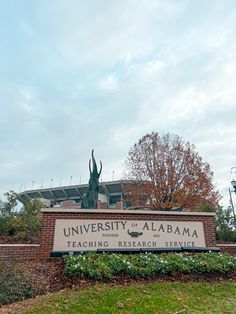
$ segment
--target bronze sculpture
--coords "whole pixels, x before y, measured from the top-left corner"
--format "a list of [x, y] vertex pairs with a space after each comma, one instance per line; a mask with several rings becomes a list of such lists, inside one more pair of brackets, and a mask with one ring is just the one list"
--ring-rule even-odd
[[94, 156], [94, 148], [92, 151], [92, 158], [93, 170], [91, 170], [91, 158], [89, 161], [89, 169], [90, 173], [89, 186], [86, 192], [83, 197], [81, 205], [81, 208], [88, 209], [96, 209], [97, 207], [98, 196], [99, 186], [99, 178], [101, 174], [102, 168], [102, 164], [100, 160], [100, 169], [98, 173], [98, 171], [96, 162]]

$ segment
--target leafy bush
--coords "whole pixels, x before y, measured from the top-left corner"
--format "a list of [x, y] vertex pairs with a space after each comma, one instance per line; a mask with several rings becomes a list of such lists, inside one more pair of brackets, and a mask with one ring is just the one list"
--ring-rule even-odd
[[29, 298], [31, 298], [35, 295], [35, 291], [33, 287], [32, 288], [31, 280], [8, 265], [9, 266], [3, 266], [0, 270], [0, 278], [1, 276], [0, 285], [0, 306], [6, 304]]
[[236, 230], [231, 230], [227, 231], [221, 230], [216, 230], [216, 238], [218, 241], [225, 242], [236, 242]]
[[11, 192], [5, 194], [6, 198], [7, 198], [6, 202], [4, 202], [0, 200], [0, 235], [3, 236], [8, 236], [15, 235], [17, 227], [16, 214], [15, 208], [17, 204], [17, 197], [18, 197], [16, 193], [12, 191], [9, 191]]
[[18, 215], [18, 221], [19, 219], [18, 228], [18, 237], [27, 240], [32, 240], [38, 236], [41, 229], [42, 224], [41, 223], [40, 210], [42, 206], [42, 204], [40, 200], [36, 199], [33, 199], [24, 201], [23, 206]]
[[203, 212], [215, 212], [216, 214], [216, 238], [218, 241], [227, 242], [236, 242], [236, 220], [234, 216], [234, 213], [231, 206], [224, 208], [223, 207], [218, 205], [215, 208], [211, 206], [200, 204], [196, 207], [196, 211]]
[[208, 273], [212, 272], [225, 273], [236, 270], [236, 257], [227, 254], [213, 253], [206, 253], [191, 255], [184, 253], [171, 253], [159, 255], [150, 253], [130, 255], [114, 254], [103, 254], [89, 253], [87, 254], [71, 255], [64, 256], [65, 264], [65, 274], [70, 275], [74, 275], [98, 280], [105, 279], [110, 279], [115, 276], [124, 275], [128, 275], [132, 277], [152, 277], [158, 274], [171, 274], [171, 272], [177, 271], [183, 273]]
[[37, 237], [41, 229], [41, 223], [40, 210], [42, 206], [41, 202], [37, 199], [25, 200], [23, 206], [20, 210], [15, 210], [18, 203], [18, 194], [12, 191], [5, 194], [7, 200], [4, 202], [0, 200], [0, 236], [4, 238], [5, 237], [14, 237], [14, 239], [30, 241], [34, 241]]

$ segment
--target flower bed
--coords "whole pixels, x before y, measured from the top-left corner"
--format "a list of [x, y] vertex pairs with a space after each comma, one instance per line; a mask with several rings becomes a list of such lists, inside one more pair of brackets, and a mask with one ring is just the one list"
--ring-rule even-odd
[[94, 254], [70, 255], [64, 258], [51, 258], [47, 260], [43, 259], [25, 260], [17, 261], [4, 265], [0, 265], [0, 307], [4, 304], [38, 295], [45, 294], [67, 288], [71, 288], [75, 286], [82, 288], [87, 287], [94, 287], [97, 281], [109, 282], [107, 284], [112, 286], [121, 285], [127, 285], [152, 282], [213, 282], [232, 281], [236, 282], [236, 257], [224, 254], [207, 253], [191, 255], [187, 254], [164, 254], [160, 255], [148, 254], [133, 255], [111, 254]]
[[132, 255], [112, 254], [103, 254], [90, 253], [86, 254], [75, 255], [71, 254], [64, 257], [65, 263], [65, 275], [73, 275], [90, 279], [100, 280], [109, 279], [122, 275], [127, 275], [133, 278], [143, 277], [141, 278], [157, 276], [157, 274], [168, 275], [174, 272], [177, 272], [185, 274], [196, 273], [216, 273], [225, 274], [230, 272], [236, 270], [236, 257], [227, 254], [213, 253], [206, 253], [191, 255], [184, 253], [182, 254], [178, 253], [157, 255], [152, 253]]

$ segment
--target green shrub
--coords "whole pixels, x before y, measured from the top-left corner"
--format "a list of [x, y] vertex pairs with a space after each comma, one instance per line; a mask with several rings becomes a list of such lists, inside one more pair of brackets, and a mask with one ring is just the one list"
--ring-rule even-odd
[[29, 298], [31, 298], [35, 295], [35, 291], [33, 287], [29, 278], [15, 270], [14, 268], [8, 265], [9, 266], [2, 266], [0, 270], [0, 306], [10, 303]]
[[216, 233], [216, 238], [218, 241], [231, 242], [236, 242], [236, 231], [234, 230], [226, 230], [228, 231], [221, 230], [217, 230]]
[[38, 236], [42, 226], [41, 221], [40, 210], [42, 206], [41, 201], [37, 199], [29, 199], [24, 201], [23, 207], [19, 210], [16, 209], [18, 200], [18, 196], [16, 192], [11, 191], [5, 194], [7, 200], [4, 202], [0, 200], [0, 236], [5, 237], [9, 237], [14, 236], [14, 239], [25, 241], [34, 241]]
[[17, 225], [16, 216], [16, 212], [15, 208], [17, 204], [17, 197], [18, 197], [16, 193], [12, 191], [9, 191], [11, 192], [5, 194], [7, 200], [4, 202], [0, 200], [0, 235], [3, 236], [11, 236], [16, 234]]
[[159, 255], [150, 253], [129, 255], [117, 254], [103, 254], [90, 253], [75, 255], [71, 254], [64, 257], [65, 261], [65, 274], [70, 275], [74, 275], [91, 279], [99, 280], [104, 279], [110, 279], [115, 276], [124, 275], [128, 275], [132, 277], [152, 277], [158, 274], [170, 274], [175, 271], [183, 273], [225, 273], [236, 270], [236, 257], [227, 254], [213, 253], [204, 253], [192, 255], [185, 253], [171, 253]]
[[216, 237], [218, 241], [227, 242], [236, 242], [236, 221], [235, 219], [233, 210], [231, 206], [224, 208], [221, 206], [216, 206], [215, 208], [208, 205], [199, 204], [196, 209], [197, 211], [202, 212], [215, 212], [216, 214]]

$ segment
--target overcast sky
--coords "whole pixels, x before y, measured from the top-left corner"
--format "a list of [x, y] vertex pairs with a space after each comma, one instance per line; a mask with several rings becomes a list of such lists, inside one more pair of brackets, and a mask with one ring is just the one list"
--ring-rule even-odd
[[193, 143], [205, 161], [209, 162], [214, 172], [215, 185], [224, 196], [224, 203], [228, 202], [227, 190], [230, 185], [230, 170], [236, 163], [236, 1], [224, 0], [174, 0], [37, 0], [0, 0], [0, 194], [13, 189], [17, 191], [27, 189], [50, 186], [51, 177], [53, 186], [73, 184], [88, 182], [88, 160], [93, 147], [95, 151], [95, 157], [102, 160], [104, 165], [102, 181], [112, 180], [112, 171], [116, 180], [121, 178], [123, 163], [132, 144], [149, 131], [174, 132]]

